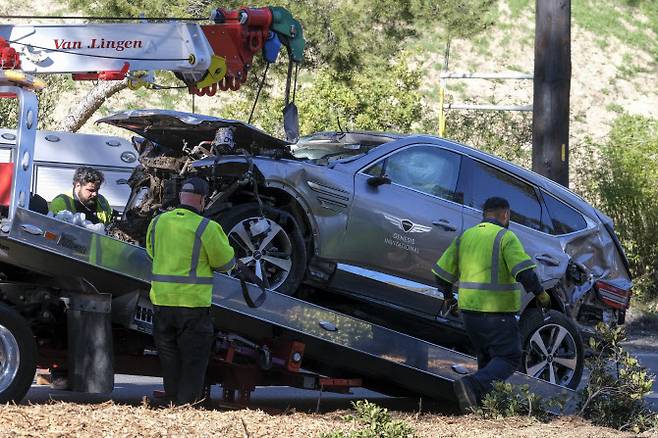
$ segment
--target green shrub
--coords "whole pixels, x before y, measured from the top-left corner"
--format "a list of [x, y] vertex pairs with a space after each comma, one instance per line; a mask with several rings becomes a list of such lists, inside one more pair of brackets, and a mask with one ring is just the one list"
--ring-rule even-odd
[[488, 419], [496, 419], [515, 416], [520, 416], [533, 417], [546, 422], [550, 416], [549, 409], [553, 407], [561, 406], [561, 403], [556, 400], [550, 400], [544, 399], [530, 391], [528, 385], [524, 385], [516, 386], [507, 382], [494, 382], [493, 390], [486, 394], [482, 402], [482, 406], [477, 409], [476, 413], [482, 417]]
[[649, 299], [658, 297], [658, 233], [654, 232], [658, 220], [658, 135], [658, 120], [645, 117], [624, 114], [617, 118], [607, 139], [603, 144], [589, 142], [589, 156], [585, 156], [583, 163], [589, 163], [588, 168], [581, 168], [581, 173], [585, 175], [582, 185], [588, 196], [601, 210], [613, 219], [616, 229], [629, 260], [631, 272], [634, 278], [634, 293], [642, 298]]
[[344, 418], [348, 421], [353, 421], [360, 426], [357, 430], [352, 431], [348, 433], [338, 431], [322, 435], [323, 438], [411, 438], [415, 436], [414, 429], [402, 420], [393, 420], [388, 410], [366, 400], [360, 400], [352, 403], [356, 412], [354, 416], [348, 416]]
[[647, 406], [644, 396], [648, 394], [652, 388], [654, 376], [647, 373], [637, 360], [622, 348], [621, 344], [625, 337], [624, 328], [620, 326], [616, 327], [609, 327], [602, 323], [597, 326], [597, 338], [590, 338], [590, 346], [594, 353], [588, 360], [588, 366], [591, 372], [587, 386], [581, 391], [580, 415], [597, 425], [632, 431], [637, 433], [658, 427], [658, 414], [652, 412]]

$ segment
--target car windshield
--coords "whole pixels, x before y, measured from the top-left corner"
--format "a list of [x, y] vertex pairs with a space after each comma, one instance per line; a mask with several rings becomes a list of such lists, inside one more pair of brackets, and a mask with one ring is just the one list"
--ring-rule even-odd
[[398, 135], [363, 133], [350, 133], [320, 133], [307, 136], [300, 139], [297, 144], [291, 146], [292, 152], [295, 157], [299, 159], [312, 161], [316, 164], [327, 165], [334, 162], [353, 158], [367, 153], [374, 148], [382, 144], [397, 139]]

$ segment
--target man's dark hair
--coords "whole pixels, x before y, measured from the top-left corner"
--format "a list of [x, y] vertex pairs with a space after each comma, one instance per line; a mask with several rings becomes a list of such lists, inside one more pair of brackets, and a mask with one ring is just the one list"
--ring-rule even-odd
[[505, 210], [509, 210], [510, 206], [509, 202], [505, 198], [497, 197], [492, 197], [487, 199], [484, 203], [483, 208], [483, 214], [496, 213]]
[[83, 166], [76, 169], [73, 178], [73, 184], [80, 183], [81, 185], [85, 185], [89, 183], [92, 183], [98, 186], [102, 185], [104, 181], [104, 176], [102, 172], [91, 167]]

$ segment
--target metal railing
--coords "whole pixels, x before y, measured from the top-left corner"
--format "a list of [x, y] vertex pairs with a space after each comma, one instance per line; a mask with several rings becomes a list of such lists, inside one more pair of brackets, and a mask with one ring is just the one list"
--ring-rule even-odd
[[450, 109], [463, 110], [496, 111], [515, 111], [530, 112], [534, 109], [532, 103], [527, 105], [507, 105], [485, 104], [447, 103], [445, 103], [445, 97], [447, 90], [447, 80], [452, 79], [472, 79], [495, 80], [532, 80], [534, 75], [525, 73], [515, 72], [486, 73], [470, 72], [451, 72], [445, 71], [440, 75], [439, 94], [439, 136], [443, 137], [445, 135], [446, 115], [446, 110]]

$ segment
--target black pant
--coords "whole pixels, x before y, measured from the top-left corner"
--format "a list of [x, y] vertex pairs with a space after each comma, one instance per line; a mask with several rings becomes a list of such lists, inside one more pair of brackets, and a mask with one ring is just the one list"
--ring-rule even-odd
[[194, 308], [155, 306], [153, 324], [153, 334], [162, 367], [165, 393], [168, 399], [179, 404], [192, 403], [201, 399], [214, 331], [213, 325], [208, 308]]
[[519, 366], [522, 352], [519, 327], [514, 313], [490, 313], [463, 311], [462, 315], [467, 333], [475, 349], [478, 362], [478, 371], [472, 376], [477, 386], [476, 390], [481, 398], [492, 389], [492, 381], [503, 381], [510, 377]]

